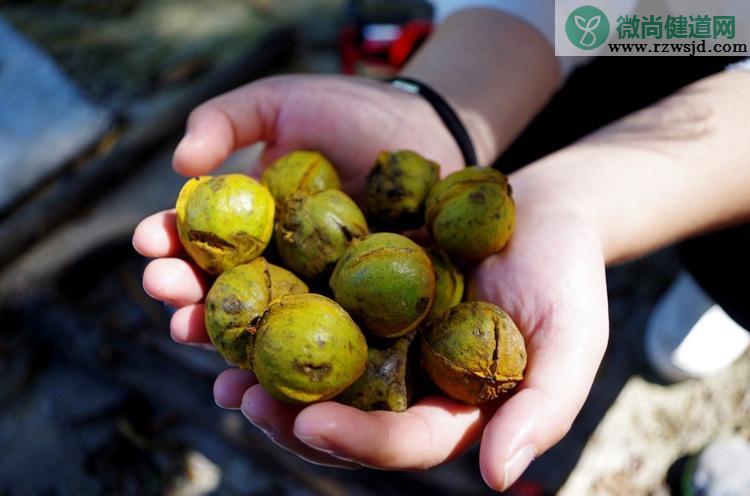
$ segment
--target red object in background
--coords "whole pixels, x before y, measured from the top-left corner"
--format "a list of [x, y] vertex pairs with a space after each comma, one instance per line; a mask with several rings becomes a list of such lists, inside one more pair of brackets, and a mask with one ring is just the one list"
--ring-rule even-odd
[[548, 493], [545, 492], [542, 486], [532, 481], [521, 479], [519, 479], [507, 489], [504, 493], [507, 496], [548, 496]]
[[394, 67], [399, 68], [403, 66], [409, 58], [429, 35], [432, 28], [432, 22], [420, 21], [412, 21], [401, 27], [401, 36], [394, 41], [389, 50], [389, 63]]
[[342, 71], [348, 74], [367, 73], [376, 73], [380, 75], [388, 75], [397, 72], [430, 34], [432, 27], [432, 6], [424, 0], [403, 0], [399, 2], [370, 0], [353, 0], [348, 3], [347, 20], [340, 33], [340, 47]]

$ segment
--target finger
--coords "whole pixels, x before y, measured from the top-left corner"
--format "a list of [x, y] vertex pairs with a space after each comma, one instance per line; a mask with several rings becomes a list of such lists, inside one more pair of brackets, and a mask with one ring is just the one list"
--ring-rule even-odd
[[199, 302], [204, 298], [206, 291], [206, 286], [203, 275], [198, 268], [182, 259], [172, 258], [160, 258], [150, 262], [144, 271], [143, 280], [143, 288], [152, 298], [169, 303], [174, 306], [179, 307]]
[[214, 382], [213, 393], [216, 404], [222, 408], [229, 409], [239, 409], [242, 404], [242, 399], [246, 390], [257, 383], [256, 377], [250, 371], [233, 368], [221, 372]]
[[182, 250], [182, 246], [177, 232], [176, 223], [176, 215], [174, 210], [167, 210], [152, 215], [142, 220], [135, 229], [132, 241], [135, 249], [138, 253], [146, 257], [152, 258], [177, 256]]
[[274, 82], [279, 80], [271, 78], [247, 85], [212, 99], [197, 107], [189, 116], [186, 133], [174, 152], [173, 165], [176, 171], [183, 175], [192, 176], [208, 173], [219, 165], [235, 150], [259, 141], [272, 141], [280, 97]]
[[457, 456], [468, 448], [478, 437], [489, 416], [488, 410], [462, 404], [444, 397], [432, 397], [423, 400], [403, 413], [381, 411], [365, 412], [338, 403], [328, 402], [312, 405], [301, 412], [295, 421], [294, 434], [308, 445], [345, 459], [354, 460], [366, 466], [388, 469], [422, 469], [431, 467]]
[[211, 342], [206, 331], [204, 320], [204, 304], [186, 305], [176, 311], [171, 318], [170, 325], [170, 332], [172, 339], [182, 344], [210, 345]]
[[284, 404], [271, 396], [259, 384], [249, 388], [243, 396], [241, 410], [248, 420], [263, 431], [273, 442], [285, 449], [309, 461], [317, 464], [342, 468], [359, 468], [358, 464], [338, 459], [328, 454], [312, 448], [299, 440], [293, 433], [295, 419], [301, 407]]
[[525, 470], [533, 459], [561, 440], [568, 431], [581, 408], [589, 391], [606, 344], [606, 333], [603, 339], [592, 333], [582, 339], [579, 333], [561, 333], [555, 336], [548, 335], [538, 338], [541, 344], [532, 342], [529, 346], [529, 360], [525, 379], [519, 386], [518, 391], [503, 404], [488, 423], [482, 437], [480, 453], [480, 469], [486, 483], [494, 489], [502, 491], [508, 488]]

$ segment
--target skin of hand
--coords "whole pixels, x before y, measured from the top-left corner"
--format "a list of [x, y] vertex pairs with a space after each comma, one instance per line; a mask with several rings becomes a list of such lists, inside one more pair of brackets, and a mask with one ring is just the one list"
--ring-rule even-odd
[[[426, 398], [404, 413], [364, 412], [329, 401], [304, 408], [278, 403], [258, 385], [251, 373], [231, 369], [218, 376], [214, 390], [216, 403], [227, 408], [241, 408], [246, 417], [278, 444], [313, 462], [343, 467], [369, 466], [390, 469], [424, 469], [456, 457], [481, 438], [481, 469], [487, 483], [495, 489], [505, 488], [520, 475], [533, 458], [558, 441], [566, 433], [588, 392], [607, 340], [607, 308], [601, 247], [584, 217], [568, 205], [558, 205], [550, 198], [536, 198], [525, 191], [535, 192], [521, 174], [511, 177], [518, 207], [517, 229], [507, 249], [476, 267], [470, 283], [471, 297], [496, 302], [508, 311], [525, 334], [529, 351], [528, 375], [510, 401], [477, 407], [467, 406], [442, 396]], [[296, 148], [315, 148], [333, 156], [333, 160], [344, 165], [342, 175], [349, 191], [361, 185], [375, 155], [382, 149], [408, 148], [420, 150], [445, 164], [461, 164], [459, 151], [429, 107], [424, 107], [420, 98], [363, 80], [337, 77], [274, 77], [212, 100], [191, 115], [186, 136], [175, 153], [175, 169], [189, 175], [208, 173], [236, 148], [262, 139], [274, 141], [263, 161]], [[202, 273], [184, 259], [171, 210], [145, 219], [137, 228], [132, 242], [142, 255], [155, 258], [144, 272], [144, 289], [155, 298], [179, 307], [170, 324], [173, 339], [182, 343], [208, 345], [201, 303], [208, 288]], [[337, 146], [337, 142], [373, 142], [368, 152]], [[352, 115], [346, 95], [359, 102], [361, 112]], [[320, 116], [316, 110], [338, 108], [339, 115]], [[321, 143], [307, 141], [313, 124]], [[387, 131], [393, 119], [402, 124], [390, 137]], [[381, 123], [384, 133], [372, 133], [369, 123]], [[259, 111], [269, 100], [279, 107]], [[250, 125], [242, 116], [261, 116]], [[302, 101], [319, 102], [319, 107], [302, 105]], [[404, 137], [404, 128], [415, 129]]]

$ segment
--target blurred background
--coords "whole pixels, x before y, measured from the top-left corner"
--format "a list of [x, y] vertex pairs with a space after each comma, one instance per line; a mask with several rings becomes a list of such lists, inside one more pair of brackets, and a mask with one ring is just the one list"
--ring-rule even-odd
[[[213, 352], [174, 344], [168, 336], [170, 309], [146, 296], [139, 281], [146, 262], [134, 252], [129, 240], [136, 223], [147, 214], [171, 207], [184, 180], [171, 170], [170, 160], [190, 109], [212, 96], [268, 74], [290, 72], [345, 72], [380, 77], [392, 74], [430, 34], [432, 9], [423, 1], [263, 0], [0, 0], [0, 439], [0, 495], [57, 494], [283, 495], [489, 494], [479, 474], [476, 449], [449, 463], [425, 472], [391, 473], [363, 470], [347, 472], [313, 466], [276, 447], [235, 412], [222, 410], [212, 402], [212, 380], [227, 364]], [[750, 438], [750, 354], [716, 377], [667, 386], [659, 383], [646, 369], [641, 348], [643, 329], [652, 305], [680, 268], [674, 253], [668, 250], [608, 271], [611, 325], [611, 343], [590, 397], [566, 439], [536, 461], [509, 494], [529, 496], [552, 494], [668, 494], [666, 478], [669, 467], [681, 456], [694, 452], [717, 435], [738, 433]], [[507, 157], [520, 163], [543, 150], [522, 137]], [[255, 146], [231, 156], [223, 170], [243, 170], [259, 151]], [[564, 144], [566, 134], [555, 131], [553, 122], [536, 128], [549, 134], [551, 147]]]

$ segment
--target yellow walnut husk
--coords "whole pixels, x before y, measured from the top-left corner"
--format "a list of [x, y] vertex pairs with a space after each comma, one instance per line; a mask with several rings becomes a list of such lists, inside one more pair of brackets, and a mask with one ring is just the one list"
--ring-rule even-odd
[[259, 256], [269, 243], [273, 231], [274, 201], [267, 189], [250, 177], [240, 174], [231, 174], [214, 177], [204, 176], [189, 180], [183, 187], [176, 202], [177, 226], [179, 237], [186, 251], [201, 268], [212, 274], [218, 274], [227, 269], [250, 261]]

